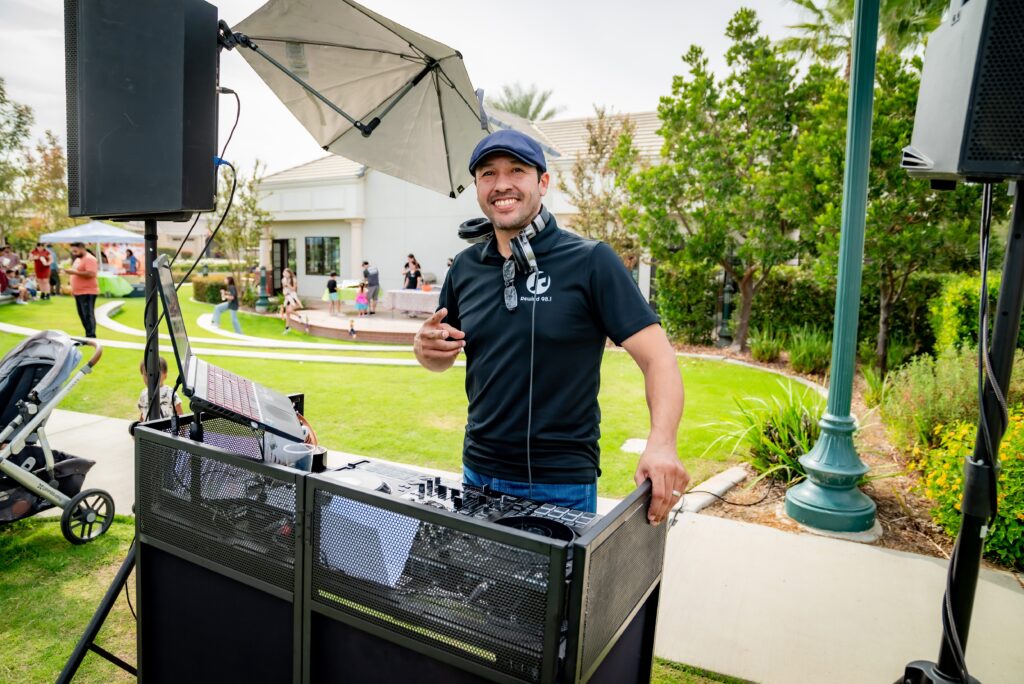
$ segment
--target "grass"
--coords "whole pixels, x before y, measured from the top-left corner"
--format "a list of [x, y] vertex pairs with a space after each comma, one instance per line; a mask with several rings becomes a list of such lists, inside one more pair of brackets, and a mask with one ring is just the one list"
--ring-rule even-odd
[[[134, 532], [134, 522], [119, 515], [106, 534], [85, 545], [71, 546], [61, 535], [58, 518], [39, 518], [16, 522], [0, 529], [0, 591], [3, 619], [0, 624], [0, 682], [54, 682], [87, 625], [126, 554]], [[123, 597], [118, 599], [97, 639], [97, 643], [130, 663], [135, 663], [135, 627]], [[87, 655], [74, 681], [78, 684], [136, 681], [132, 677], [96, 655]]]
[[[330, 448], [418, 465], [459, 472], [467, 406], [464, 369], [456, 368], [439, 375], [414, 367], [335, 365], [298, 361], [285, 362], [259, 358], [260, 350], [250, 350], [251, 358], [217, 357], [217, 364], [284, 392], [304, 392], [307, 398], [307, 416], [316, 429], [321, 442]], [[733, 418], [737, 400], [760, 399], [766, 401], [785, 395], [790, 382], [779, 383], [777, 375], [720, 361], [680, 358], [679, 363], [686, 386], [687, 404], [679, 434], [679, 453], [696, 483], [740, 460], [726, 444], [710, 446], [721, 433], [717, 426]], [[646, 438], [649, 426], [642, 375], [627, 353], [607, 352], [603, 363], [600, 399], [602, 414], [602, 471], [598, 492], [603, 496], [622, 497], [634, 488], [632, 477], [639, 455], [622, 452], [619, 447], [629, 438]], [[135, 420], [135, 405], [143, 384], [138, 369], [141, 351], [107, 348], [100, 364], [62, 403], [61, 408]], [[0, 306], [0, 321], [41, 329], [55, 328], [78, 332], [81, 328], [69, 297], [23, 306]], [[259, 326], [272, 326], [267, 338], [324, 340], [299, 334], [287, 336], [280, 335], [280, 321], [247, 315], [242, 324], [246, 333], [259, 333]], [[143, 300], [128, 299], [120, 323], [141, 328]], [[183, 298], [184, 315], [190, 320], [213, 307]], [[24, 338], [0, 332], [0, 353], [5, 353]], [[101, 338], [141, 340], [100, 329]], [[407, 351], [384, 355], [413, 358]], [[173, 357], [164, 354], [173, 369]]]
[[[127, 551], [134, 531], [132, 519], [118, 516], [107, 534], [83, 546], [71, 546], [63, 539], [56, 519], [29, 519], [0, 528], [0, 594], [3, 598], [3, 618], [0, 631], [0, 682], [37, 682], [54, 681], [92, 616]], [[95, 642], [133, 665], [137, 661], [135, 647], [135, 624], [122, 594], [116, 601]], [[742, 680], [726, 677], [662, 659], [656, 659], [652, 680], [653, 684], [742, 684]], [[106, 684], [136, 680], [91, 652], [85, 658], [74, 680], [78, 684]], [[134, 598], [134, 573], [129, 581], [129, 590]]]

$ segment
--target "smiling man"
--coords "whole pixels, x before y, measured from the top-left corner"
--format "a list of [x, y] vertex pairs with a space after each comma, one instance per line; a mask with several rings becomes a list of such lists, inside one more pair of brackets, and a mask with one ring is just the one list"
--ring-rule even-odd
[[607, 338], [626, 349], [643, 372], [651, 423], [647, 446], [634, 473], [637, 484], [650, 478], [654, 490], [648, 517], [653, 524], [661, 523], [685, 490], [689, 476], [677, 457], [676, 436], [683, 406], [683, 386], [674, 353], [661, 326], [625, 267], [608, 245], [561, 230], [542, 203], [550, 182], [542, 147], [519, 131], [502, 130], [485, 137], [475, 148], [468, 166], [475, 179], [478, 202], [493, 231], [491, 238], [467, 248], [456, 257], [442, 287], [438, 311], [417, 332], [414, 349], [422, 366], [437, 372], [449, 369], [463, 349], [466, 355], [469, 410], [463, 449], [464, 480], [472, 485], [490, 485], [494, 490], [591, 512], [596, 510], [600, 425], [598, 398], [601, 364]]

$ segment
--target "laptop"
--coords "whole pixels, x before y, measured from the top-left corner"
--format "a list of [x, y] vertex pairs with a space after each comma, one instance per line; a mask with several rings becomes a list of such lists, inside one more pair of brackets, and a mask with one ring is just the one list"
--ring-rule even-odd
[[184, 392], [196, 409], [209, 412], [239, 423], [248, 424], [291, 441], [304, 442], [305, 435], [290, 399], [283, 394], [201, 360], [192, 353], [167, 256], [162, 254], [156, 261], [161, 296]]

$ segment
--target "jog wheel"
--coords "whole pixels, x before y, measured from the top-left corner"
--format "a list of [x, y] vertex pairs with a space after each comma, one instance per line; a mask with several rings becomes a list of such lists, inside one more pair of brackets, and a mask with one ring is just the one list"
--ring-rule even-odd
[[60, 525], [62, 533], [66, 540], [72, 544], [78, 545], [86, 543], [98, 537], [107, 531], [112, 523], [114, 512], [114, 504], [112, 498], [107, 492], [97, 489], [88, 489], [73, 496], [64, 508], [61, 518]]

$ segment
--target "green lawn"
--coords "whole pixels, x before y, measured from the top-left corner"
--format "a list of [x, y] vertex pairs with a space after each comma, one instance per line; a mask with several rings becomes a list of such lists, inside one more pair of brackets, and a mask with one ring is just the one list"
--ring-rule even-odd
[[[465, 371], [458, 367], [440, 375], [415, 367], [340, 365], [298, 361], [277, 361], [260, 358], [260, 350], [249, 350], [251, 358], [217, 357], [215, 363], [284, 392], [304, 392], [307, 399], [307, 416], [328, 448], [454, 471], [460, 470], [461, 448], [467, 403], [464, 391]], [[736, 462], [725, 444], [708, 447], [720, 433], [720, 426], [732, 417], [737, 399], [781, 397], [788, 382], [771, 373], [718, 361], [680, 358], [679, 363], [686, 387], [686, 407], [679, 435], [679, 453], [696, 483]], [[602, 477], [598, 486], [602, 496], [623, 496], [633, 489], [632, 474], [639, 456], [619, 450], [625, 439], [647, 437], [648, 420], [642, 375], [626, 353], [608, 351], [603, 366], [600, 400], [602, 411]], [[138, 370], [141, 352], [108, 347], [95, 371], [61, 404], [62, 408], [130, 419], [135, 419], [135, 405], [143, 383]], [[0, 320], [32, 328], [61, 328], [77, 334], [81, 330], [70, 297], [22, 306], [0, 306]], [[269, 338], [323, 340], [298, 334], [283, 338], [278, 320], [246, 315], [242, 329], [253, 334], [265, 328]], [[141, 329], [143, 300], [131, 299], [117, 321]], [[213, 307], [183, 298], [183, 309], [188, 321]], [[24, 338], [0, 332], [0, 353], [6, 352]], [[141, 340], [100, 329], [100, 338]], [[382, 354], [412, 359], [408, 351]], [[172, 369], [174, 358], [165, 355]]]
[[[2, 598], [3, 618], [0, 624], [0, 682], [47, 682], [55, 680], [92, 616], [127, 552], [134, 531], [131, 519], [118, 516], [107, 534], [88, 544], [72, 547], [62, 537], [56, 519], [31, 519], [0, 528], [0, 594]], [[122, 592], [95, 642], [133, 665], [136, 661], [134, 622]], [[657, 660], [654, 667], [653, 684], [741, 684], [739, 680], [710, 673], [669, 661]], [[105, 684], [136, 681], [132, 677], [91, 652], [86, 657], [74, 680], [78, 684]], [[128, 584], [134, 600], [134, 573]]]

